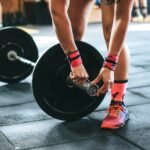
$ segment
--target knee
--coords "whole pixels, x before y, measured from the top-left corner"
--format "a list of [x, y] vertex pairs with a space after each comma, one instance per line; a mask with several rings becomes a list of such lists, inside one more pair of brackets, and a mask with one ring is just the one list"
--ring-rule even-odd
[[128, 24], [129, 20], [130, 22], [131, 14], [131, 10], [128, 10], [127, 8], [126, 12], [123, 8], [118, 10], [117, 9], [116, 16], [116, 21], [121, 22], [125, 23], [123, 24]]
[[54, 7], [51, 7], [50, 9], [52, 17], [52, 18], [56, 19], [54, 18], [61, 17], [64, 13], [64, 11], [62, 9], [61, 11], [58, 9]]
[[72, 25], [72, 29], [74, 38], [76, 40], [81, 40], [83, 36], [84, 32], [84, 26], [83, 28], [81, 24], [81, 26], [77, 25], [73, 24], [75, 25]]
[[66, 4], [62, 3], [63, 4], [59, 3], [57, 2], [59, 1], [52, 1], [54, 2], [50, 1], [49, 6], [49, 10], [50, 8], [51, 15], [53, 19], [61, 18], [65, 16], [67, 12], [67, 8]]
[[76, 15], [72, 15], [74, 16], [70, 16], [70, 19], [72, 27], [73, 35], [75, 40], [81, 40], [83, 36], [86, 29], [88, 23], [85, 16], [80, 16], [80, 17]]

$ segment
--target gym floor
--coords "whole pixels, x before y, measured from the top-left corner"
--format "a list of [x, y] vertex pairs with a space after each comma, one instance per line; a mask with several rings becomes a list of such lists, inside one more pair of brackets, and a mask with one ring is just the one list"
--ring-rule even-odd
[[[118, 130], [105, 130], [100, 129], [100, 125], [110, 101], [110, 93], [108, 93], [101, 105], [92, 113], [88, 116], [80, 120], [73, 122], [63, 122], [55, 119], [45, 114], [37, 105], [31, 91], [31, 84], [32, 75], [22, 82], [12, 85], [10, 85], [0, 82], [0, 149], [3, 150], [43, 150], [120, 150], [118, 149], [127, 150], [131, 150], [129, 149], [138, 150], [142, 149], [149, 150], [150, 148], [150, 116], [149, 118], [150, 110], [150, 79], [149, 81], [150, 73], [150, 57], [149, 55], [150, 51], [149, 47], [150, 37], [150, 25], [141, 23], [140, 24], [134, 23], [130, 23], [129, 30], [127, 37], [127, 42], [131, 52], [131, 66], [129, 80], [129, 84], [125, 100], [127, 106], [130, 113], [130, 119], [126, 125]], [[54, 32], [51, 26], [25, 26], [27, 27], [21, 27], [32, 35], [39, 49], [40, 54], [53, 45], [58, 42]], [[104, 56], [106, 52], [106, 46], [103, 37], [101, 23], [97, 24], [90, 24], [85, 35], [84, 40], [97, 48], [101, 53]]]

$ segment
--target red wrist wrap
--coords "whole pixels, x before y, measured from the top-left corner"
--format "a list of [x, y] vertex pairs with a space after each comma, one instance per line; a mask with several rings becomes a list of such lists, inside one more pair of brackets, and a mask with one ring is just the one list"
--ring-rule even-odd
[[82, 64], [82, 60], [79, 52], [78, 50], [76, 51], [72, 52], [74, 53], [68, 54], [68, 59], [69, 57], [70, 64], [72, 67], [76, 67]]
[[105, 60], [103, 66], [104, 67], [108, 68], [110, 70], [114, 71], [116, 67], [116, 65], [118, 61], [118, 56], [116, 55], [108, 55]]

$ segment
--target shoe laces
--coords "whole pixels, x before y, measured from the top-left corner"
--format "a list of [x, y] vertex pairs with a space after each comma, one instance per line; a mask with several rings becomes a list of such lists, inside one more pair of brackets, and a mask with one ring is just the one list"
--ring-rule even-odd
[[108, 112], [108, 116], [111, 116], [109, 117], [114, 116], [115, 117], [119, 115], [120, 112], [124, 110], [123, 106], [119, 105], [112, 105], [112, 107], [111, 105], [107, 111]]

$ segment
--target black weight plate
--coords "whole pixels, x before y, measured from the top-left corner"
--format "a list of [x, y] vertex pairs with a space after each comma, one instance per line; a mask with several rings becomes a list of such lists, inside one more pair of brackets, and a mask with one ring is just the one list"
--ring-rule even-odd
[[10, 61], [7, 56], [7, 54], [11, 51], [15, 51], [18, 55], [31, 61], [36, 62], [38, 58], [38, 50], [36, 45], [34, 41], [30, 35], [24, 31], [20, 29], [12, 27], [5, 27], [7, 28], [2, 28], [0, 31], [0, 81], [6, 82], [9, 83], [13, 83], [18, 82], [24, 79], [29, 75], [30, 75], [33, 69], [33, 67], [23, 63], [17, 60], [13, 61]]
[[[62, 120], [74, 120], [79, 119], [87, 115], [97, 108], [97, 107], [102, 101], [105, 95], [105, 94], [102, 95], [98, 97], [97, 96], [93, 97], [90, 96], [85, 93], [77, 88], [69, 88], [66, 84], [66, 79], [68, 76], [70, 72], [70, 68], [68, 62], [65, 58], [66, 58], [64, 53], [59, 44], [57, 44], [44, 53], [40, 59], [38, 61], [33, 73], [33, 77], [32, 82], [33, 93], [37, 102], [42, 109], [48, 114], [53, 117]], [[84, 65], [88, 73], [91, 81], [97, 76], [103, 63], [103, 59], [101, 55], [95, 48], [88, 44], [87, 43], [78, 41], [76, 43], [81, 55], [83, 62]], [[99, 86], [103, 85], [102, 84], [101, 82]]]

